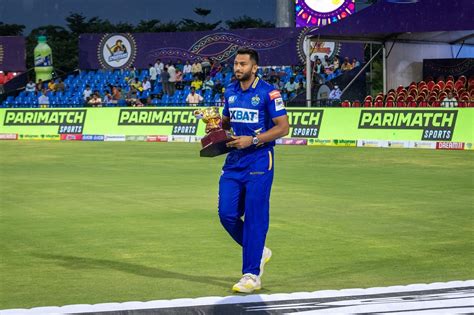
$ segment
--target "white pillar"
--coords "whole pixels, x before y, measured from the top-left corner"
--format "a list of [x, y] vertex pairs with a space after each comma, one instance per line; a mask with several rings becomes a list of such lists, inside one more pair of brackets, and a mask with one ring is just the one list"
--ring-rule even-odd
[[386, 54], [386, 50], [385, 43], [383, 43], [382, 57], [383, 59], [383, 94], [386, 95], [387, 93], [387, 67]]
[[311, 41], [309, 37], [307, 37], [309, 36], [305, 37], [305, 42], [307, 54], [306, 57], [306, 105], [307, 107], [311, 107], [311, 95], [312, 83], [311, 54]]

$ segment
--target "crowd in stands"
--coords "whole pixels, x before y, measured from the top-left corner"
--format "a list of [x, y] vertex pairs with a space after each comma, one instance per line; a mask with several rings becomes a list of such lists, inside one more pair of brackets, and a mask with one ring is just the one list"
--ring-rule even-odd
[[389, 90], [386, 95], [380, 93], [373, 97], [370, 95], [366, 96], [363, 102], [356, 100], [352, 102], [346, 100], [342, 102], [342, 107], [474, 107], [474, 76], [467, 79], [464, 75], [456, 79], [452, 76], [447, 76], [446, 78], [442, 77], [438, 78], [436, 82], [430, 77], [423, 81], [417, 82], [413, 82], [407, 87], [400, 86], [396, 89]]
[[355, 68], [361, 65], [359, 61], [355, 58], [350, 59], [349, 57], [346, 57], [342, 60], [340, 56], [336, 55], [332, 58], [325, 54], [323, 61], [316, 55], [313, 63], [312, 64], [312, 74], [313, 82], [323, 84], [327, 81], [329, 81], [346, 72], [350, 71]]
[[[63, 80], [57, 79], [46, 82], [28, 82], [24, 90], [17, 97], [10, 96], [2, 103], [2, 107], [70, 107], [133, 106], [169, 106], [224, 105], [224, 88], [235, 79], [232, 66], [226, 63], [220, 63], [205, 58], [202, 62], [184, 62], [166, 63], [158, 60], [147, 69], [139, 70], [134, 67], [129, 69], [115, 70], [82, 71], [76, 75], [69, 75]], [[290, 66], [282, 67], [263, 67], [259, 69], [259, 75], [282, 91], [283, 99], [288, 100], [304, 90], [306, 86], [304, 72], [304, 67]]]

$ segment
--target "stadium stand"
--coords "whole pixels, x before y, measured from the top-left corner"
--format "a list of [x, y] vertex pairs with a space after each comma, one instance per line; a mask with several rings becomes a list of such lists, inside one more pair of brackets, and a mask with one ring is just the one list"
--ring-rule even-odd
[[443, 107], [443, 101], [451, 94], [455, 99], [458, 107], [474, 107], [474, 76], [468, 79], [464, 76], [461, 76], [455, 80], [451, 75], [446, 78], [439, 78], [436, 82], [431, 78], [427, 78], [423, 81], [410, 83], [408, 87], [400, 86], [396, 89], [389, 90], [387, 94], [380, 93], [375, 96], [367, 95], [361, 104], [359, 100], [356, 100], [351, 103], [349, 100], [344, 100], [341, 104], [342, 107], [430, 107]]

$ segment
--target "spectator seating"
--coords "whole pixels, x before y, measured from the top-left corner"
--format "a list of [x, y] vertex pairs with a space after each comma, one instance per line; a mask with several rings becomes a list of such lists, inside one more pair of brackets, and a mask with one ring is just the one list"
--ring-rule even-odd
[[[451, 91], [458, 102], [458, 107], [474, 107], [474, 76], [468, 79], [464, 76], [460, 76], [456, 81], [453, 76], [448, 76], [445, 80], [441, 79], [436, 82], [430, 77], [427, 81], [413, 82], [407, 87], [400, 86], [396, 89], [392, 89], [385, 95], [382, 93], [377, 94], [375, 98], [370, 95], [366, 96], [362, 104], [363, 107], [440, 107], [444, 99]], [[360, 107], [361, 103], [357, 100], [352, 103], [346, 100], [340, 104], [343, 107]]]

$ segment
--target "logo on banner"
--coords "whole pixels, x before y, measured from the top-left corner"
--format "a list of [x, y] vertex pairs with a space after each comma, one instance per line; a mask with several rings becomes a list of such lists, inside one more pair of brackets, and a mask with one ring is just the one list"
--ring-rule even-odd
[[121, 126], [172, 126], [172, 130], [171, 134], [176, 135], [195, 135], [198, 127], [198, 121], [195, 117], [192, 109], [135, 109], [121, 109], [119, 114], [118, 125]]
[[59, 126], [58, 134], [80, 134], [82, 133], [86, 115], [86, 110], [7, 110], [5, 114], [4, 121], [4, 126]]
[[104, 68], [113, 69], [126, 68], [130, 67], [133, 63], [135, 59], [136, 55], [136, 43], [134, 37], [130, 34], [106, 34], [102, 39], [99, 44], [98, 53], [98, 57], [99, 61]]
[[229, 108], [230, 114], [230, 118], [231, 122], [248, 123], [258, 123], [259, 119], [259, 114], [258, 110], [255, 110], [243, 108], [231, 108], [230, 110]]
[[411, 130], [423, 130], [421, 140], [451, 140], [454, 132], [458, 110], [412, 110], [408, 111], [402, 110], [362, 110], [360, 114], [358, 129], [388, 129]]
[[322, 122], [323, 114], [323, 110], [290, 110], [287, 112], [291, 129], [290, 137], [295, 137], [318, 138]]

